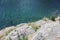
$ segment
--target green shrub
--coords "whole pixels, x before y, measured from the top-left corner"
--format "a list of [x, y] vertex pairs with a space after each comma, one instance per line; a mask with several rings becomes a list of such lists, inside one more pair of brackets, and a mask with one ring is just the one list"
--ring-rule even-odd
[[46, 17], [43, 18], [44, 21], [48, 21], [48, 18]]
[[36, 32], [39, 28], [39, 26], [33, 25], [32, 27]]
[[55, 15], [53, 15], [49, 18], [53, 21], [55, 21]]
[[28, 25], [32, 27], [36, 32], [41, 26], [38, 26], [34, 23], [29, 23]]

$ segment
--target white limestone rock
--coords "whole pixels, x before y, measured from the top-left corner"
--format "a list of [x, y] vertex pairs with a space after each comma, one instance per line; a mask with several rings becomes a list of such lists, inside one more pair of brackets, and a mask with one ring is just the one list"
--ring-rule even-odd
[[12, 27], [8, 27], [4, 29], [0, 30], [0, 40], [6, 39], [5, 38], [9, 33], [15, 29], [17, 28], [14, 26], [10, 26]]
[[48, 19], [45, 20], [44, 18], [43, 20], [39, 20], [34, 23], [38, 26], [39, 26], [43, 25], [47, 23], [51, 23], [52, 21]]
[[52, 22], [54, 23], [48, 23], [42, 26], [41, 29], [38, 30], [35, 35], [32, 39], [33, 40], [60, 40], [60, 23]]
[[56, 18], [54, 19], [59, 22], [60, 21], [60, 17], [58, 17]]
[[35, 32], [35, 30], [33, 30], [31, 26], [28, 26], [28, 24], [24, 24], [23, 26], [16, 29], [11, 32], [6, 38], [6, 39], [3, 40], [10, 40], [8, 39], [17, 40], [18, 38], [18, 33], [21, 38], [23, 36], [21, 35], [29, 36], [27, 35], [31, 34]]

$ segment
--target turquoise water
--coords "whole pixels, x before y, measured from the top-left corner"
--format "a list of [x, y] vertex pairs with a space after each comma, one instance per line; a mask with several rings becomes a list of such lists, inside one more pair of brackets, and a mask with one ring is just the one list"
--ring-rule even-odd
[[[22, 23], [35, 21], [40, 19], [44, 17], [44, 16], [48, 17], [52, 15], [52, 11], [53, 12], [60, 9], [60, 1], [55, 0], [55, 3], [54, 0], [53, 1], [51, 0], [50, 1], [46, 0], [0, 0], [0, 29], [3, 28], [7, 27], [8, 26], [16, 25]], [[58, 5], [57, 6], [57, 4], [58, 4]]]

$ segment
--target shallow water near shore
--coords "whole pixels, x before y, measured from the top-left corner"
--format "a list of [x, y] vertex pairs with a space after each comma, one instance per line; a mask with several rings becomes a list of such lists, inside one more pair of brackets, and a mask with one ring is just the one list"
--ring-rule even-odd
[[[51, 3], [50, 1], [42, 1], [42, 0], [0, 0], [0, 29], [7, 27], [8, 26], [16, 25], [21, 23], [32, 22], [43, 18], [45, 15], [46, 17], [50, 17], [52, 15], [52, 12], [54, 12], [56, 10], [60, 9], [60, 5], [57, 3], [58, 5], [54, 5], [56, 3], [52, 1], [54, 3]], [[50, 3], [49, 2], [50, 2]], [[51, 3], [51, 4], [50, 4]]]

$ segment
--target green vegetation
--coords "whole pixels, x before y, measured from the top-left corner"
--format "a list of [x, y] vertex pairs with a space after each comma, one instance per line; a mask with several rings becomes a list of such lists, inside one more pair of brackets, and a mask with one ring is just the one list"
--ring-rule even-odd
[[35, 25], [31, 27], [36, 31], [40, 28], [39, 27]]
[[4, 37], [4, 35], [2, 35], [1, 34], [0, 39], [1, 40], [2, 37]]
[[13, 40], [10, 38], [9, 36], [9, 40]]
[[53, 21], [55, 21], [55, 15], [53, 15], [49, 18]]
[[60, 22], [60, 18], [59, 16], [59, 20]]
[[28, 40], [27, 36], [24, 36], [24, 34], [22, 40]]
[[43, 20], [46, 21], [48, 21], [48, 18], [44, 16]]
[[42, 26], [38, 26], [34, 23], [30, 23], [29, 26], [33, 26], [31, 27], [36, 31]]

